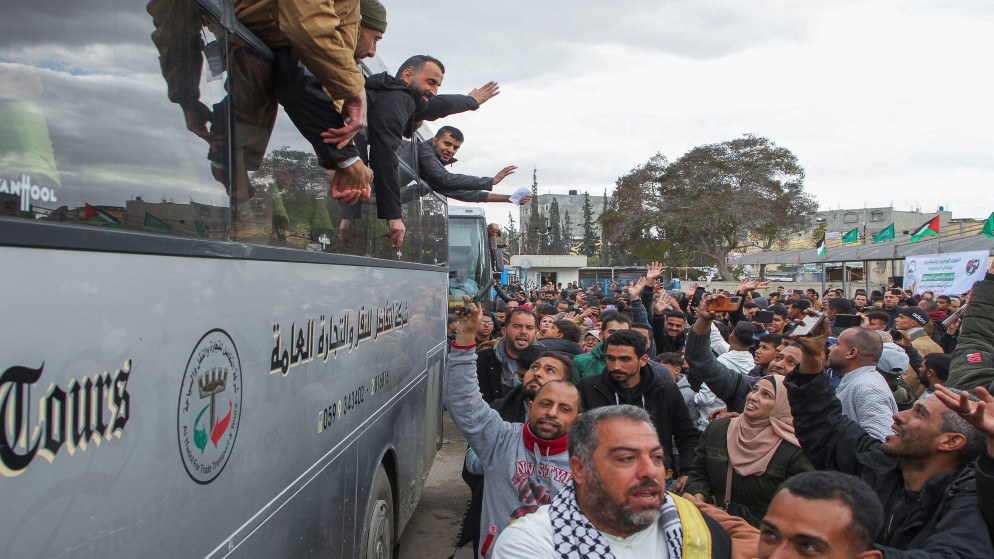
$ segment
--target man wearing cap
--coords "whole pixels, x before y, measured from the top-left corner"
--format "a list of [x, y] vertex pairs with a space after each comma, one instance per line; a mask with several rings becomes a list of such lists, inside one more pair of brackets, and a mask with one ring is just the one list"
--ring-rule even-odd
[[910, 367], [910, 360], [905, 350], [893, 342], [884, 342], [882, 348], [882, 354], [877, 363], [877, 371], [882, 375], [891, 391], [897, 407], [898, 411], [904, 411], [912, 407], [917, 397], [901, 376]]
[[[895, 328], [903, 331], [911, 338], [911, 343], [924, 358], [931, 353], [943, 353], [942, 348], [932, 340], [923, 327], [931, 320], [927, 312], [921, 307], [915, 306], [901, 308], [895, 320]], [[915, 370], [909, 370], [904, 374], [904, 379], [915, 392], [916, 396], [920, 396], [924, 392], [926, 387], [920, 384]]]

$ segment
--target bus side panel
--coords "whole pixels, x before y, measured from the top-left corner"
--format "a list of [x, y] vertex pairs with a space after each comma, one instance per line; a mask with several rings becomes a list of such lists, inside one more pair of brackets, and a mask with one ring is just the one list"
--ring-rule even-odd
[[398, 460], [400, 509], [406, 515], [428, 462], [426, 418], [438, 413], [436, 400], [427, 395], [426, 356], [444, 341], [445, 272], [327, 265], [0, 247], [7, 285], [18, 285], [18, 295], [5, 299], [0, 354], [0, 496], [9, 505], [0, 510], [0, 557], [196, 557], [233, 555], [248, 557], [320, 555], [350, 557], [360, 549], [354, 538], [365, 517], [368, 485], [378, 466], [373, 456], [391, 447]]

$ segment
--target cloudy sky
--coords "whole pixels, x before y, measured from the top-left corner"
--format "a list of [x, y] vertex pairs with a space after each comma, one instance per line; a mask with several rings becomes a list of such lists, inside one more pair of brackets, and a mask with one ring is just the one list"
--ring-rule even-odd
[[[986, 218], [994, 208], [992, 87], [990, 55], [994, 50], [994, 3], [969, 0], [803, 2], [768, 0], [637, 0], [616, 4], [604, 2], [457, 2], [384, 0], [391, 24], [378, 52], [392, 70], [410, 54], [425, 53], [440, 58], [448, 69], [441, 92], [463, 93], [493, 78], [501, 84], [501, 94], [477, 111], [438, 122], [460, 127], [468, 136], [454, 171], [491, 176], [508, 163], [519, 165], [519, 172], [497, 186], [500, 193], [531, 184], [531, 168], [537, 168], [540, 192], [564, 193], [571, 188], [596, 194], [612, 189], [617, 178], [659, 151], [673, 161], [697, 145], [725, 141], [751, 132], [794, 151], [807, 172], [806, 187], [822, 208], [878, 206], [935, 211], [941, 204], [958, 217]], [[504, 222], [511, 205], [488, 204], [488, 217]]]

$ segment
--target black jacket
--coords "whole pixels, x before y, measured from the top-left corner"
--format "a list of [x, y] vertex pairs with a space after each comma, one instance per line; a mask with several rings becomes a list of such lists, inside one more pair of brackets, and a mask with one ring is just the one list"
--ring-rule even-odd
[[695, 391], [699, 391], [701, 383], [706, 383], [709, 389], [720, 399], [725, 402], [728, 411], [741, 413], [744, 409], [745, 401], [754, 384], [759, 381], [760, 377], [749, 375], [744, 375], [729, 369], [718, 361], [711, 350], [710, 343], [710, 333], [701, 335], [690, 330], [687, 336], [685, 358], [689, 367], [688, 379]]
[[584, 349], [580, 344], [560, 338], [543, 338], [541, 339], [536, 339], [535, 343], [545, 347], [549, 350], [559, 352], [571, 357], [584, 353]]
[[835, 395], [828, 373], [807, 376], [794, 371], [785, 378], [797, 438], [809, 459], [817, 469], [831, 469], [858, 476], [874, 488], [884, 508], [884, 526], [875, 541], [878, 548], [883, 550], [886, 558], [991, 558], [994, 554], [989, 531], [981, 512], [973, 464], [932, 476], [917, 494], [905, 490], [903, 476], [898, 464], [880, 448], [881, 442], [868, 435], [860, 426], [843, 415], [841, 403]]
[[657, 354], [671, 352], [681, 352], [687, 338], [687, 330], [682, 331], [676, 338], [670, 338], [665, 329], [665, 315], [655, 315], [650, 324], [652, 328]]
[[[502, 360], [509, 362], [509, 367], [516, 372], [516, 363], [503, 349], [506, 341], [501, 340], [493, 347], [479, 351], [477, 355], [477, 372], [480, 389], [485, 401], [490, 404], [504, 396], [510, 389], [501, 382], [503, 375], [503, 369]], [[503, 354], [498, 355], [497, 350]]]
[[521, 385], [517, 385], [510, 389], [501, 397], [490, 404], [492, 408], [498, 412], [503, 420], [510, 423], [525, 423], [527, 420], [527, 415], [525, 407], [525, 400], [524, 387]]
[[447, 163], [443, 163], [431, 141], [419, 142], [416, 152], [416, 167], [415, 163], [414, 150], [404, 148], [401, 155], [404, 161], [412, 170], [416, 170], [420, 178], [433, 190], [447, 197], [466, 202], [485, 202], [487, 198], [487, 193], [493, 189], [493, 177], [480, 177], [449, 172], [445, 167], [456, 162], [455, 158], [450, 159]]
[[[399, 160], [396, 151], [401, 144], [402, 137], [413, 135], [415, 121], [432, 120], [458, 112], [477, 109], [479, 105], [473, 98], [466, 95], [449, 95], [433, 97], [425, 108], [419, 110], [414, 94], [403, 81], [384, 72], [367, 78], [365, 85], [367, 100], [367, 138], [369, 149], [368, 159], [374, 174], [374, 184], [378, 219], [401, 219]], [[364, 148], [360, 145], [360, 154], [364, 156]]]
[[627, 398], [624, 390], [611, 376], [606, 370], [600, 374], [582, 378], [578, 384], [583, 406], [587, 410], [609, 405], [629, 404], [644, 408], [652, 417], [660, 440], [667, 454], [671, 457], [675, 456], [673, 445], [674, 438], [681, 462], [678, 468], [680, 475], [687, 475], [693, 463], [700, 432], [695, 428], [681, 393], [674, 382], [665, 383], [650, 366], [646, 365], [640, 371], [641, 379], [636, 388], [634, 397]]

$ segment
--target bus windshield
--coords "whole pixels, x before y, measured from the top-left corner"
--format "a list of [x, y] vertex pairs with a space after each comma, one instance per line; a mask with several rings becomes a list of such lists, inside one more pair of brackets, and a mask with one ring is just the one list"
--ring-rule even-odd
[[463, 295], [473, 296], [489, 278], [490, 274], [487, 262], [487, 240], [484, 233], [485, 229], [485, 224], [482, 218], [471, 217], [453, 218], [449, 222], [449, 256], [450, 260], [449, 275], [449, 291], [451, 300], [459, 299]]

